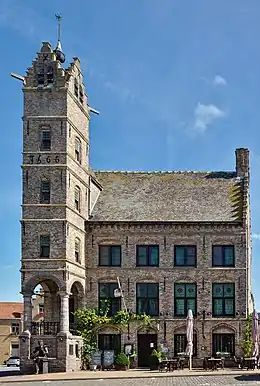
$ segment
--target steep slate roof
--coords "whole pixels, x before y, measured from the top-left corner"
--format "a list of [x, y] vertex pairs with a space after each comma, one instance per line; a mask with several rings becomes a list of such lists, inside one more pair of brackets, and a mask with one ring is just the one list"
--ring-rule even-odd
[[0, 302], [0, 319], [13, 319], [17, 317], [16, 314], [22, 314], [24, 308], [23, 303], [15, 302]]
[[237, 178], [235, 172], [119, 172], [95, 171], [95, 175], [103, 189], [92, 212], [92, 221], [179, 221], [183, 222], [194, 221], [240, 221], [242, 216], [243, 202], [243, 179]]

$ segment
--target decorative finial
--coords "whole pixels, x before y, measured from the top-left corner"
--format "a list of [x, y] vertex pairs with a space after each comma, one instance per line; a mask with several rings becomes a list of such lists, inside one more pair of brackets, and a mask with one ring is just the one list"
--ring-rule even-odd
[[55, 14], [56, 19], [58, 23], [58, 40], [56, 48], [54, 51], [55, 51], [57, 59], [58, 60], [62, 63], [66, 62], [65, 61], [65, 56], [63, 52], [62, 53], [61, 40], [60, 42], [61, 34], [61, 20], [62, 18], [60, 14]]
[[61, 20], [62, 18], [60, 14], [55, 14], [56, 20], [57, 18], [58, 26], [58, 41], [60, 41], [61, 29]]

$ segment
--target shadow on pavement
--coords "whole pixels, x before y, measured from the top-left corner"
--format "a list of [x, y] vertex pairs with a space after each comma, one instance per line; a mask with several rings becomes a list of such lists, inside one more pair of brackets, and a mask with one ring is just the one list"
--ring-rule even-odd
[[20, 374], [20, 370], [6, 370], [8, 369], [0, 371], [0, 378], [3, 377], [15, 376], [19, 376]]
[[247, 374], [249, 375], [245, 375], [237, 376], [236, 375], [235, 380], [242, 382], [247, 382], [245, 381], [252, 382], [260, 381], [260, 374]]

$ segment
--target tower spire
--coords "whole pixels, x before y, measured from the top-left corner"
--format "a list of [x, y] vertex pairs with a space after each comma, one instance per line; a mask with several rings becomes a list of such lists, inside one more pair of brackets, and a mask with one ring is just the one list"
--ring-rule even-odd
[[58, 23], [58, 39], [56, 49], [54, 50], [56, 54], [57, 60], [61, 62], [59, 63], [64, 63], [65, 61], [65, 56], [62, 50], [61, 43], [60, 38], [61, 40], [61, 20], [62, 18], [60, 14], [56, 14], [55, 16]]

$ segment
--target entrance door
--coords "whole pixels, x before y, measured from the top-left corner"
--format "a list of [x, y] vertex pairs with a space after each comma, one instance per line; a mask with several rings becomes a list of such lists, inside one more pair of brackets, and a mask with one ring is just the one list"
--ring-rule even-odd
[[[138, 334], [138, 367], [149, 367], [150, 365], [150, 354], [152, 353], [153, 349], [157, 349], [157, 334]], [[150, 346], [152, 345], [153, 347]]]
[[14, 357], [19, 357], [19, 344], [13, 343], [11, 345], [11, 356]]

